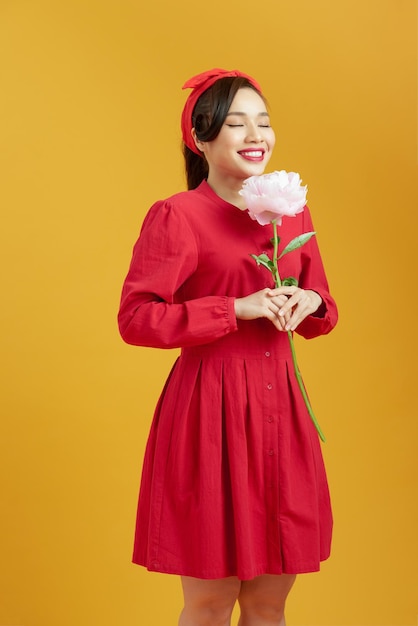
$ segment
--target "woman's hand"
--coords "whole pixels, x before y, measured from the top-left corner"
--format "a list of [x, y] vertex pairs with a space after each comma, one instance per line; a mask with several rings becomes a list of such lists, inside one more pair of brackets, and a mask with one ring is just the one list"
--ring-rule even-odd
[[271, 289], [267, 288], [249, 295], [243, 298], [236, 298], [234, 306], [237, 319], [249, 320], [263, 317], [269, 319], [278, 330], [283, 331], [294, 331], [301, 322], [309, 315], [317, 311], [322, 302], [321, 297], [315, 291], [309, 290], [304, 290], [297, 287], [279, 287], [281, 288]]
[[236, 298], [234, 304], [235, 308], [235, 312], [237, 319], [248, 320], [256, 319], [264, 317], [271, 321], [278, 330], [284, 331], [286, 324], [290, 321], [291, 313], [286, 311], [283, 315], [278, 315], [288, 300], [287, 296], [276, 289], [266, 288], [242, 298]]
[[285, 321], [284, 326], [285, 331], [294, 331], [301, 322], [308, 316], [316, 312], [322, 304], [322, 299], [317, 292], [310, 290], [306, 290], [296, 287], [282, 287], [273, 291], [277, 292], [277, 297], [281, 297], [286, 296], [286, 301], [280, 309], [277, 315]]

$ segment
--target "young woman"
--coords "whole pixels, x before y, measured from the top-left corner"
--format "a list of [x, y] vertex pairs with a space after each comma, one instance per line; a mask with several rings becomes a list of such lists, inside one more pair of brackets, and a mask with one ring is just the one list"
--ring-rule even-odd
[[[328, 333], [337, 322], [337, 309], [329, 291], [315, 237], [280, 261], [281, 275], [298, 277], [299, 286], [273, 289], [270, 272], [258, 267], [250, 255], [270, 250], [272, 230], [250, 219], [240, 192], [244, 179], [264, 173], [276, 141], [258, 82], [241, 72], [215, 69], [193, 78], [184, 86], [193, 88], [181, 115], [188, 190], [154, 204], [145, 218], [123, 288], [119, 317], [120, 335], [130, 344], [182, 350], [166, 383], [155, 412], [145, 456], [137, 516], [134, 562], [156, 571], [180, 575], [185, 597], [179, 626], [228, 626], [235, 603], [240, 603], [240, 626], [284, 626], [284, 603], [297, 573], [316, 571], [330, 552], [332, 518], [328, 488], [318, 437], [305, 406], [294, 375], [287, 333], [288, 328], [308, 338]], [[293, 218], [284, 218], [279, 234], [284, 245], [297, 235], [313, 229], [308, 208]]]

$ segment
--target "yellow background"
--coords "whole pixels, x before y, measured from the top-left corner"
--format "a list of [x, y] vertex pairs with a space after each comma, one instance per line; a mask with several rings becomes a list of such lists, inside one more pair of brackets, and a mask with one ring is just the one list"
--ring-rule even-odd
[[155, 402], [176, 353], [128, 347], [118, 336], [116, 320], [120, 290], [140, 224], [151, 202], [184, 188], [178, 119], [186, 94], [179, 88], [188, 77], [211, 67], [238, 68], [258, 78], [269, 100], [278, 141], [271, 169], [298, 170], [309, 189], [308, 196], [331, 286], [340, 306], [340, 324], [332, 335], [311, 342], [297, 341], [298, 358], [319, 420], [328, 438], [324, 448], [336, 517], [333, 555], [319, 574], [300, 576], [288, 604], [288, 626], [411, 626], [417, 623], [417, 455], [416, 311], [418, 199], [417, 166], [417, 8], [413, 0], [263, 0], [212, 0], [208, 3], [131, 0], [0, 0], [0, 148], [1, 365], [0, 498], [0, 626], [175, 625], [182, 602], [178, 578], [150, 573], [130, 563], [136, 502], [143, 451]]

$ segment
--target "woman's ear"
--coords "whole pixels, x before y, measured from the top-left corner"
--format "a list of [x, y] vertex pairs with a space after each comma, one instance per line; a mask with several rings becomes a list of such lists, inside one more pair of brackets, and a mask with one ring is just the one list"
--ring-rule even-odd
[[191, 133], [193, 139], [196, 146], [199, 151], [204, 152], [205, 142], [202, 141], [198, 139], [196, 133], [195, 128], [192, 128]]

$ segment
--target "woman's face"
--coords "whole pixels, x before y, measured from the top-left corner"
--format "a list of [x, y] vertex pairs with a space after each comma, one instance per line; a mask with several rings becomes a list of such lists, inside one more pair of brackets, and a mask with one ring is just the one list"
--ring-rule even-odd
[[223, 184], [230, 184], [234, 187], [250, 176], [262, 174], [271, 156], [275, 143], [275, 136], [270, 124], [268, 113], [264, 102], [257, 92], [250, 88], [243, 88], [238, 91], [233, 100], [227, 116], [219, 134], [215, 139], [209, 142], [201, 142], [196, 139], [196, 145], [205, 155], [209, 168], [208, 182], [222, 180]]

